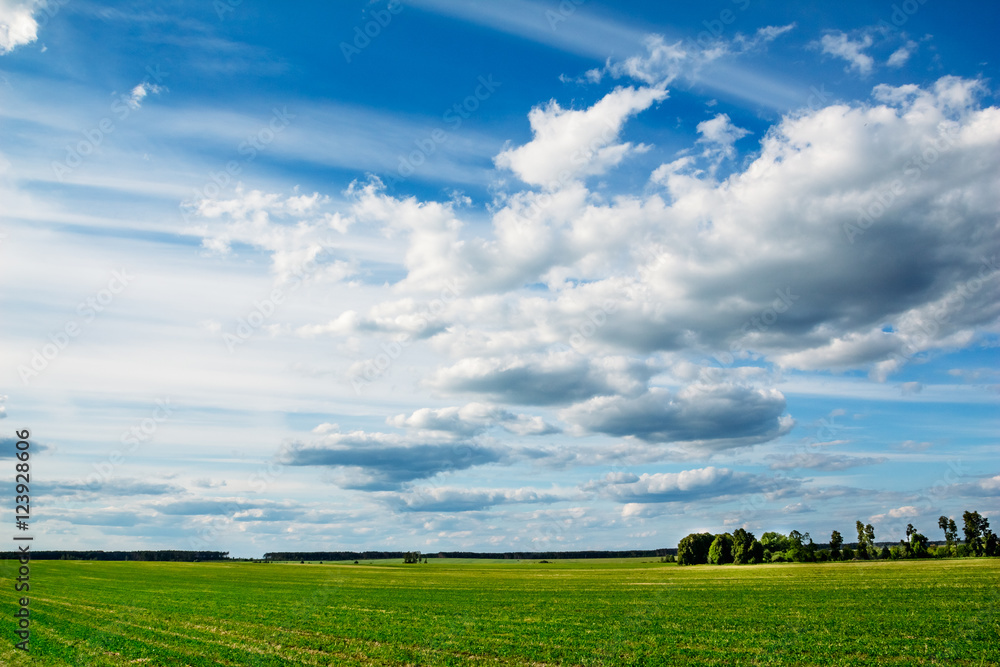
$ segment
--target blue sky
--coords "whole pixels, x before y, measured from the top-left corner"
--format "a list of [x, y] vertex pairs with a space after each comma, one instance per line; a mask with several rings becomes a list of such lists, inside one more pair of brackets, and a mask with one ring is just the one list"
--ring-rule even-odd
[[671, 547], [692, 530], [807, 530], [819, 541], [870, 520], [879, 539], [899, 539], [908, 523], [937, 538], [937, 517], [975, 509], [994, 519], [1000, 514], [998, 325], [1000, 154], [995, 8], [985, 3], [796, 4], [743, 0], [699, 4], [428, 0], [284, 4], [242, 1], [107, 4], [80, 0], [0, 0], [0, 253], [4, 438], [28, 427], [40, 447], [33, 463], [36, 541], [51, 548], [191, 548], [258, 556], [266, 551], [339, 549], [510, 550]]

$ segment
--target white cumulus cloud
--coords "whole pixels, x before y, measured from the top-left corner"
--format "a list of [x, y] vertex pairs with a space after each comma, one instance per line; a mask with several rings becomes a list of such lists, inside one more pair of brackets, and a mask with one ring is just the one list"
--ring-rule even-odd
[[866, 35], [860, 40], [853, 40], [843, 32], [838, 32], [825, 35], [820, 39], [823, 52], [846, 60], [849, 64], [851, 69], [856, 69], [861, 75], [867, 75], [872, 71], [874, 64], [874, 59], [863, 51], [872, 45], [873, 41], [871, 35]]
[[38, 23], [34, 12], [45, 4], [40, 0], [0, 0], [0, 55], [8, 53], [17, 47], [32, 43], [37, 39]]
[[633, 115], [666, 98], [668, 94], [663, 87], [620, 87], [586, 110], [563, 109], [555, 100], [543, 107], [537, 107], [530, 112], [529, 121], [535, 138], [527, 144], [501, 153], [494, 159], [498, 167], [511, 170], [526, 183], [555, 189], [573, 179], [601, 174], [618, 164], [631, 153], [645, 151], [647, 147], [626, 142], [619, 143], [618, 138], [625, 121]]

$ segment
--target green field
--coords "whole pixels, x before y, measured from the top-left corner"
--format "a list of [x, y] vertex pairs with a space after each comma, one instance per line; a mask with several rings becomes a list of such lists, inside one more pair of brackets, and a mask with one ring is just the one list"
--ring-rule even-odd
[[0, 562], [4, 626], [0, 665], [665, 665], [688, 664], [737, 665], [1000, 665], [1000, 559], [683, 567], [631, 560], [537, 562], [432, 560], [427, 564], [325, 564], [33, 562], [31, 568], [32, 639], [30, 657], [14, 649], [14, 562]]

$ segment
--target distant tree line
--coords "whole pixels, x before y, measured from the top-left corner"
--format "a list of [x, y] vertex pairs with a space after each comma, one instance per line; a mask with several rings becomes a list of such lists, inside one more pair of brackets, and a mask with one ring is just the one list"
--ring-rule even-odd
[[[675, 553], [676, 549], [661, 548], [653, 550], [633, 550], [621, 551], [597, 550], [556, 552], [552, 551], [526, 552], [470, 552], [460, 551], [438, 552], [434, 554], [422, 554], [423, 558], [501, 559], [522, 560], [561, 559], [664, 557]], [[405, 559], [410, 552], [396, 551], [323, 551], [321, 552], [271, 552], [264, 554], [264, 560], [283, 561], [336, 561]]]
[[405, 552], [399, 551], [366, 551], [362, 552], [348, 551], [325, 551], [321, 552], [269, 552], [264, 554], [263, 559], [269, 561], [316, 561], [369, 560], [396, 559], [404, 557]]
[[659, 558], [676, 553], [676, 549], [661, 548], [650, 550], [599, 550], [514, 552], [496, 553], [450, 552], [439, 552], [437, 557], [450, 558], [474, 558], [524, 560], [561, 559], [623, 558], [634, 558], [645, 557]]
[[976, 512], [965, 511], [963, 515], [964, 543], [958, 540], [958, 526], [954, 520], [945, 516], [939, 517], [938, 526], [944, 533], [945, 543], [931, 547], [929, 538], [919, 532], [909, 523], [906, 529], [906, 538], [890, 548], [888, 543], [876, 544], [874, 526], [856, 521], [857, 541], [845, 546], [842, 534], [834, 529], [826, 549], [820, 549], [808, 534], [793, 530], [787, 535], [775, 532], [764, 532], [758, 540], [753, 534], [741, 528], [727, 534], [695, 533], [687, 535], [678, 544], [676, 562], [682, 565], [707, 564], [748, 564], [782, 562], [804, 562], [942, 557], [957, 557], [1000, 556], [998, 537], [989, 527], [989, 520]]
[[[422, 558], [507, 559], [520, 560], [610, 558], [665, 557], [672, 556], [677, 549], [665, 549], [651, 550], [633, 550], [621, 551], [595, 550], [567, 552], [544, 551], [534, 552], [483, 553], [458, 551], [421, 555], [417, 552], [371, 550], [367, 551], [270, 552], [263, 555], [264, 561], [347, 561], [405, 559], [408, 553], [415, 554]], [[80, 550], [41, 550], [31, 552], [33, 560], [144, 561], [158, 562], [242, 561], [255, 559], [229, 558], [229, 551], [140, 550], [128, 551]], [[18, 551], [0, 551], [0, 560], [18, 560]]]
[[[46, 551], [31, 551], [31, 560], [80, 560], [103, 561], [139, 561], [162, 562], [191, 562], [228, 560], [229, 552], [201, 551], [163, 550], [154, 551], [150, 550], [130, 551], [79, 551], [50, 550]], [[17, 551], [0, 552], [0, 560], [16, 560], [18, 556]]]

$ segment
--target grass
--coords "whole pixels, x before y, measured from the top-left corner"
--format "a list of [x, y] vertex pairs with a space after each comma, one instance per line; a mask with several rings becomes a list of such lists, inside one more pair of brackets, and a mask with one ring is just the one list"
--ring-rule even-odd
[[13, 649], [14, 563], [0, 562], [3, 636], [0, 640], [0, 665], [179, 665], [740, 665], [1000, 665], [1000, 559], [709, 567], [686, 567], [624, 559], [539, 562], [432, 560], [427, 564], [404, 565], [396, 561], [324, 564], [32, 562], [32, 636], [30, 657]]

